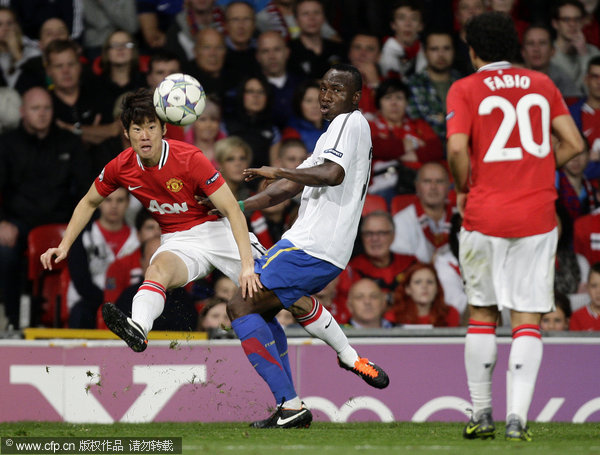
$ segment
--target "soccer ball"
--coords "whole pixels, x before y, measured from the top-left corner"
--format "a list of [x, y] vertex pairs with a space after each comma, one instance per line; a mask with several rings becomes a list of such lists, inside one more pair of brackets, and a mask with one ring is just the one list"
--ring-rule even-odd
[[193, 123], [204, 110], [206, 102], [206, 98], [204, 90], [200, 83], [193, 77], [186, 74], [179, 73], [175, 73], [167, 76], [158, 86], [154, 91], [153, 102], [158, 117], [164, 121], [180, 126], [184, 126]]

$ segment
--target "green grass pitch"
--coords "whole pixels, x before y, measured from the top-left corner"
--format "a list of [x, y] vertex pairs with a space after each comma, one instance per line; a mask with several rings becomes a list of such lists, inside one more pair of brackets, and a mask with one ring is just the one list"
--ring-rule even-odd
[[472, 454], [567, 455], [600, 455], [600, 423], [577, 424], [563, 423], [531, 423], [534, 441], [529, 443], [504, 441], [504, 423], [497, 423], [497, 436], [495, 440], [463, 440], [461, 434], [463, 423], [353, 423], [341, 424], [314, 422], [310, 429], [274, 430], [254, 430], [241, 423], [169, 423], [101, 425], [34, 422], [0, 423], [0, 436], [89, 437], [139, 437], [144, 436], [183, 437], [183, 454], [218, 455], [222, 454], [243, 455], [329, 454], [333, 455], [368, 454], [378, 455], [393, 454], [453, 454], [468, 455]]

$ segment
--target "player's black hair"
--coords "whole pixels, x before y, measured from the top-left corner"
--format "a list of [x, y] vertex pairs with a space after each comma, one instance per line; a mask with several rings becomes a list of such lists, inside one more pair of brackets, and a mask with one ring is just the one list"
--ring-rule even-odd
[[587, 67], [587, 72], [589, 73], [592, 66], [600, 66], [600, 56], [595, 56], [589, 60]]
[[353, 83], [353, 87], [352, 92], [361, 91], [362, 89], [362, 76], [358, 69], [352, 65], [343, 63], [338, 63], [331, 66], [329, 70], [334, 70], [342, 72], [346, 72], [350, 74]]
[[551, 12], [551, 18], [558, 21], [560, 13], [560, 8], [568, 5], [576, 8], [580, 11], [582, 18], [586, 16], [586, 11], [584, 6], [582, 2], [578, 0], [558, 0], [554, 2]]
[[466, 41], [480, 59], [488, 63], [507, 60], [508, 61], [513, 61], [517, 55], [520, 46], [518, 36], [515, 28], [513, 19], [507, 14], [499, 12], [486, 12], [470, 19], [465, 26], [466, 34]]
[[410, 96], [410, 92], [409, 87], [400, 80], [395, 78], [390, 78], [382, 81], [377, 88], [375, 94], [375, 105], [377, 109], [380, 109], [380, 102], [383, 97], [391, 93], [400, 92], [404, 92], [407, 102]]
[[158, 120], [162, 127], [165, 123], [157, 116], [153, 102], [153, 92], [149, 89], [145, 88], [141, 88], [127, 95], [123, 99], [122, 106], [121, 121], [125, 130], [128, 131], [132, 123], [138, 124], [140, 125], [149, 120]]
[[571, 317], [572, 313], [571, 304], [569, 298], [564, 294], [560, 292], [555, 290], [554, 295], [555, 306], [561, 309], [565, 315], [565, 318], [568, 319]]

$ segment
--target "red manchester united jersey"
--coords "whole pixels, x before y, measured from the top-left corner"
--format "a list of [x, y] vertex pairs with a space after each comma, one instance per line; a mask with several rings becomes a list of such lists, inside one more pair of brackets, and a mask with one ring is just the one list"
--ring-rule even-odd
[[197, 203], [193, 195], [209, 196], [225, 183], [221, 175], [199, 149], [187, 143], [171, 140], [163, 140], [161, 156], [158, 165], [146, 168], [131, 147], [125, 150], [109, 162], [95, 181], [96, 188], [103, 197], [107, 196], [119, 187], [127, 188], [152, 215], [160, 225], [163, 234], [186, 230], [203, 222], [217, 220], [216, 216], [208, 214], [208, 208]]
[[521, 68], [515, 68], [506, 62], [497, 62], [482, 67], [477, 73], [459, 80], [452, 85], [447, 98], [447, 136], [460, 133], [469, 135], [471, 172], [469, 184], [470, 189], [465, 210], [464, 227], [488, 235], [508, 238], [529, 236], [548, 232], [556, 226], [554, 203], [556, 198], [555, 181], [555, 161], [551, 141], [551, 122], [556, 117], [569, 114], [567, 108], [559, 91], [548, 77], [541, 73]]

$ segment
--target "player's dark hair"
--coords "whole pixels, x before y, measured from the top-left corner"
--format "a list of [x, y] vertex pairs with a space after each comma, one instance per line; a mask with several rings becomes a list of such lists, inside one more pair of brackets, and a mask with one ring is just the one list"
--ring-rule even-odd
[[378, 110], [381, 106], [380, 102], [383, 97], [389, 94], [399, 92], [403, 92], [408, 102], [410, 96], [410, 92], [409, 87], [400, 80], [394, 78], [390, 78], [382, 81], [377, 88], [375, 92], [375, 105]]
[[157, 116], [153, 102], [153, 92], [149, 89], [145, 88], [141, 88], [123, 98], [122, 106], [121, 121], [125, 130], [128, 131], [132, 123], [140, 125], [147, 121], [158, 120], [162, 127], [165, 123]]
[[353, 83], [353, 87], [352, 92], [361, 91], [362, 89], [362, 76], [358, 69], [352, 65], [343, 63], [338, 63], [331, 66], [329, 70], [334, 70], [342, 72], [346, 72], [350, 74]]
[[50, 55], [64, 52], [70, 50], [78, 57], [80, 53], [80, 48], [78, 44], [74, 41], [70, 39], [55, 39], [49, 43], [44, 51], [44, 62], [47, 66], [49, 63]]
[[564, 294], [560, 292], [555, 290], [554, 295], [555, 306], [563, 311], [566, 319], [570, 318], [572, 314], [572, 310], [570, 301], [568, 297]]
[[589, 60], [587, 67], [587, 72], [589, 73], [591, 69], [592, 66], [600, 66], [600, 56], [595, 56]]
[[558, 20], [560, 16], [560, 8], [567, 6], [572, 6], [576, 8], [580, 11], [582, 18], [586, 16], [586, 11], [584, 6], [582, 2], [578, 0], [556, 0], [553, 5], [551, 15], [552, 19]]
[[486, 12], [470, 19], [465, 26], [466, 34], [466, 41], [480, 59], [488, 63], [507, 60], [508, 61], [513, 61], [517, 55], [520, 46], [518, 36], [515, 28], [513, 19], [507, 14], [499, 12]]
[[148, 73], [153, 72], [154, 64], [158, 62], [165, 62], [176, 61], [181, 69], [181, 61], [177, 54], [169, 49], [159, 48], [153, 53], [148, 63]]

